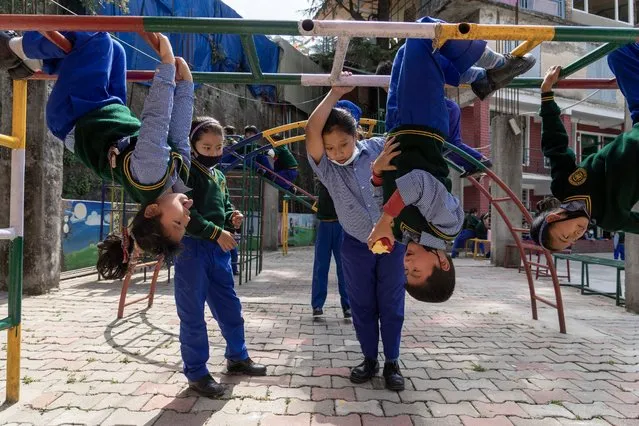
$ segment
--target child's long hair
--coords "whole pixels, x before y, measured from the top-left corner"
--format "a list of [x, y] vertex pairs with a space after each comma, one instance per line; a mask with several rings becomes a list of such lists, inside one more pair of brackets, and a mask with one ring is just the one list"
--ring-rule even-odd
[[136, 244], [143, 251], [155, 256], [163, 256], [165, 261], [171, 261], [177, 254], [181, 248], [181, 244], [170, 239], [164, 235], [159, 215], [151, 218], [144, 217], [147, 206], [155, 202], [153, 201], [144, 205], [135, 216], [130, 227], [130, 231], [125, 231], [122, 236], [111, 234], [103, 241], [98, 244], [98, 260], [96, 266], [100, 276], [105, 279], [121, 279], [125, 277], [129, 269]]

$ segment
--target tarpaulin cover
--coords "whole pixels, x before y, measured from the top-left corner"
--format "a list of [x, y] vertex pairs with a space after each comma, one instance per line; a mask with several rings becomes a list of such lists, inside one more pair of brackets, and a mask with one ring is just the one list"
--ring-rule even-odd
[[[219, 34], [192, 34], [178, 33], [169, 35], [175, 55], [184, 57], [195, 71], [214, 72], [251, 72], [247, 57], [244, 53], [239, 35]], [[230, 18], [242, 18], [237, 12], [220, 0], [192, 0], [188, 1], [164, 0], [128, 0], [128, 14], [139, 16], [217, 17]], [[155, 69], [157, 62], [155, 53], [140, 36], [134, 33], [115, 33], [122, 42], [127, 54], [128, 69], [143, 70]], [[279, 47], [265, 36], [255, 35], [254, 39], [262, 72], [269, 73], [277, 72], [279, 60]], [[275, 86], [251, 85], [250, 90], [253, 95], [271, 100], [275, 100]], [[120, 9], [111, 4], [107, 4], [102, 8], [101, 15], [124, 15]], [[146, 53], [140, 53], [136, 48]]]

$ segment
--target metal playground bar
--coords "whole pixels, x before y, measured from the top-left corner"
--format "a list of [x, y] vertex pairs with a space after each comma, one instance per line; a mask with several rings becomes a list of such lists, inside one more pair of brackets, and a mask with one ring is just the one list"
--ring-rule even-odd
[[[380, 87], [388, 85], [390, 76], [354, 75], [344, 79], [340, 77], [350, 39], [356, 37], [431, 38], [436, 48], [447, 40], [460, 39], [511, 40], [524, 41], [511, 52], [515, 55], [523, 55], [545, 41], [568, 42], [598, 42], [607, 43], [563, 68], [562, 76], [567, 77], [601, 58], [621, 44], [639, 41], [639, 28], [584, 27], [570, 26], [483, 25], [479, 24], [329, 21], [308, 20], [298, 21], [268, 21], [221, 18], [193, 18], [177, 17], [16, 15], [0, 15], [0, 30], [30, 30], [39, 31], [67, 52], [72, 46], [58, 31], [67, 30], [138, 32], [154, 46], [152, 32], [183, 33], [222, 33], [239, 35], [252, 72], [193, 72], [194, 80], [201, 83], [272, 84], [314, 86], [338, 85]], [[9, 316], [0, 320], [0, 330], [8, 329], [7, 380], [7, 402], [14, 402], [19, 399], [23, 236], [25, 150], [27, 85], [25, 81], [15, 81], [13, 88], [13, 132], [11, 136], [0, 135], [0, 144], [12, 150], [10, 228], [0, 229], [0, 239], [11, 240], [9, 278]], [[338, 38], [333, 66], [330, 74], [263, 73], [260, 66], [253, 35], [329, 36]], [[556, 298], [554, 303], [535, 295], [529, 264], [524, 263], [530, 288], [533, 318], [537, 319], [536, 300], [558, 309], [561, 332], [565, 332], [562, 303], [556, 273], [551, 269]], [[566, 79], [559, 82], [557, 88], [616, 89], [615, 79]], [[508, 197], [494, 198], [483, 192], [504, 218], [499, 202], [514, 201], [527, 219], [531, 219], [515, 195], [511, 193], [495, 175], [477, 163], [480, 168], [507, 193]], [[538, 88], [542, 81], [537, 78], [516, 78], [509, 87], [516, 88]], [[145, 81], [152, 79], [152, 71], [129, 71], [127, 76], [130, 81]], [[52, 79], [56, 77], [36, 73], [33, 79]], [[513, 236], [524, 231], [510, 226]], [[518, 247], [525, 262], [522, 246], [518, 242]], [[471, 178], [471, 183], [481, 189], [475, 180]], [[283, 145], [297, 140], [280, 141]], [[471, 157], [468, 161], [476, 163]]]

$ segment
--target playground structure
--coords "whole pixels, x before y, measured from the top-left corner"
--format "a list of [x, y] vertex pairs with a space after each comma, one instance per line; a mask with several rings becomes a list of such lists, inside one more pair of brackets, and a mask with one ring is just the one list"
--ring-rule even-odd
[[[82, 30], [138, 32], [153, 44], [151, 32], [227, 33], [240, 35], [252, 72], [193, 73], [195, 82], [209, 83], [262, 84], [282, 84], [312, 86], [327, 86], [334, 85], [379, 87], [388, 85], [389, 76], [354, 76], [339, 78], [351, 37], [395, 37], [432, 38], [437, 47], [449, 39], [525, 40], [511, 52], [515, 55], [523, 55], [544, 41], [602, 42], [606, 43], [562, 69], [562, 77], [567, 77], [601, 58], [621, 44], [635, 42], [639, 37], [639, 28], [559, 26], [491, 25], [468, 24], [329, 21], [306, 20], [302, 21], [264, 21], [222, 18], [192, 18], [121, 16], [117, 17], [94, 16], [4, 15], [0, 22], [0, 29], [44, 31], [47, 37], [66, 51], [70, 49], [70, 43], [57, 30]], [[13, 150], [12, 157], [10, 228], [0, 230], [0, 237], [11, 241], [9, 278], [9, 316], [0, 321], [0, 329], [8, 329], [7, 362], [7, 402], [19, 401], [22, 276], [22, 259], [27, 86], [25, 81], [15, 81], [13, 95], [12, 136], [0, 136], [0, 144]], [[265, 73], [261, 71], [253, 34], [339, 37], [331, 74], [299, 74]], [[556, 302], [536, 296], [530, 263], [526, 259], [520, 236], [525, 229], [512, 226], [500, 205], [505, 202], [514, 202], [529, 223], [532, 219], [518, 198], [495, 174], [453, 146], [447, 144], [446, 148], [452, 150], [487, 174], [490, 179], [506, 193], [506, 197], [495, 198], [473, 178], [469, 180], [486, 197], [509, 226], [523, 260], [530, 291], [533, 318], [537, 319], [537, 301], [547, 304], [557, 309], [561, 333], [566, 332], [561, 294], [557, 277], [550, 254], [545, 251], [554, 287]], [[615, 79], [569, 79], [559, 82], [557, 88], [615, 89]], [[511, 83], [510, 88], [527, 88], [540, 87], [541, 78], [517, 78]], [[128, 81], [146, 81], [152, 79], [153, 71], [128, 71]], [[252, 211], [258, 212], [252, 196], [245, 205], [237, 206], [248, 212], [247, 218], [252, 219]], [[253, 179], [241, 187], [252, 192]], [[33, 79], [52, 79], [56, 77], [38, 74]], [[255, 259], [256, 271], [261, 269], [261, 256]], [[277, 144], [292, 143], [284, 139]]]

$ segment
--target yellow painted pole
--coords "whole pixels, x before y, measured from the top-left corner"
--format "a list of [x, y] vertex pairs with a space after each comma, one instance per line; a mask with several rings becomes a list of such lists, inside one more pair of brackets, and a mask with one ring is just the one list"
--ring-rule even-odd
[[476, 39], [483, 40], [529, 40], [550, 41], [554, 39], [555, 35], [555, 31], [554, 27], [542, 26], [533, 26], [493, 25], [465, 23], [460, 24], [441, 24], [436, 36], [437, 41], [436, 45], [440, 45], [442, 40], [455, 39], [461, 39], [472, 40]]
[[20, 144], [20, 142], [19, 138], [14, 137], [0, 134], [0, 145], [8, 148], [13, 149], [17, 148]]
[[512, 50], [511, 55], [520, 57], [523, 56], [531, 51], [543, 42], [543, 40], [538, 40], [529, 40], [525, 41]]
[[16, 231], [16, 236], [11, 245], [19, 248], [12, 250], [10, 257], [10, 281], [15, 282], [15, 285], [10, 285], [10, 290], [15, 294], [10, 294], [9, 314], [15, 325], [8, 329], [7, 352], [6, 399], [9, 403], [17, 402], [20, 397], [21, 326], [22, 276], [23, 278], [22, 263], [23, 250], [22, 249], [24, 204], [23, 200], [24, 190], [24, 152], [26, 141], [27, 93], [27, 80], [15, 80], [13, 86], [12, 137], [19, 139], [12, 154], [12, 168], [19, 167], [23, 170], [12, 170], [11, 207], [11, 221]]

